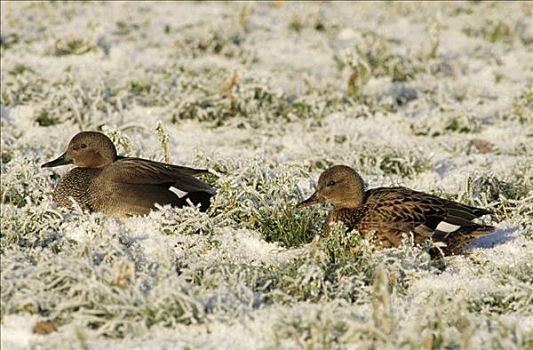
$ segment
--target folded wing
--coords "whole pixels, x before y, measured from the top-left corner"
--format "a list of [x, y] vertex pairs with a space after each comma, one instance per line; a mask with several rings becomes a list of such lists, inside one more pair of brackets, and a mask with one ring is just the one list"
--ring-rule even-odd
[[429, 238], [446, 239], [452, 234], [472, 234], [474, 238], [477, 232], [486, 234], [494, 227], [477, 224], [470, 220], [491, 213], [484, 209], [472, 207], [424, 193], [404, 188], [397, 188], [378, 189], [369, 191], [369, 201], [373, 208], [374, 216], [371, 220], [377, 225], [406, 233], [413, 232]]
[[158, 162], [148, 160], [139, 158], [120, 158], [110, 166], [106, 168], [106, 176], [112, 181], [119, 183], [153, 185], [159, 185], [167, 187], [175, 187], [180, 190], [186, 192], [205, 192], [211, 194], [215, 194], [215, 190], [204, 182], [194, 177], [195, 176], [209, 173], [208, 169], [197, 169]]

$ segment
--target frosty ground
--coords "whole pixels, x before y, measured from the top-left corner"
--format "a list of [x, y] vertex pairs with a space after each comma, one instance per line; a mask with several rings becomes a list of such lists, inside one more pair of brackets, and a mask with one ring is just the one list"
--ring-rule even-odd
[[[533, 142], [532, 5], [528, 3], [292, 3], [280, 2], [204, 3], [1, 2], [1, 349], [162, 349], [185, 348], [247, 349], [421, 349], [533, 349]], [[431, 262], [425, 248], [406, 246], [376, 253], [366, 241], [340, 227], [328, 238], [319, 237], [327, 208], [295, 209], [295, 204], [311, 193], [319, 173], [334, 163], [356, 167], [370, 187], [403, 185], [495, 211], [483, 221], [497, 226], [496, 233], [474, 242], [466, 255]], [[42, 170], [39, 165], [59, 155], [76, 131], [99, 130], [110, 136], [123, 154], [212, 169], [206, 180], [219, 190], [212, 207], [205, 215], [194, 208], [164, 208], [145, 217], [120, 219], [58, 208], [51, 200], [52, 187], [67, 169]], [[32, 332], [37, 321], [50, 320], [58, 331], [43, 336]]]

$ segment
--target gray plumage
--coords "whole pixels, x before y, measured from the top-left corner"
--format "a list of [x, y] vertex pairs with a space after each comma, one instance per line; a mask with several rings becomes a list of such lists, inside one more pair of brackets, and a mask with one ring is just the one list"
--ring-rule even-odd
[[[84, 209], [103, 212], [109, 215], [120, 217], [132, 215], [144, 215], [156, 208], [156, 204], [163, 205], [169, 204], [178, 207], [186, 206], [190, 202], [194, 205], [199, 205], [201, 210], [205, 211], [209, 206], [211, 197], [215, 194], [215, 190], [194, 176], [207, 174], [208, 170], [191, 168], [136, 158], [117, 156], [115, 147], [111, 140], [103, 134], [98, 132], [79, 132], [70, 142], [66, 152], [55, 160], [42, 165], [42, 167], [52, 167], [69, 164], [73, 164], [78, 166], [63, 176], [53, 192], [53, 199], [61, 206], [70, 207], [73, 199]], [[189, 194], [180, 198], [170, 188], [174, 187]]]

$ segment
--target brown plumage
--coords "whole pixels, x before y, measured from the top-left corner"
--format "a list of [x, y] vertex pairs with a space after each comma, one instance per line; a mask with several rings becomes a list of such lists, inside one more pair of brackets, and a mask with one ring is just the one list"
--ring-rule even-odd
[[[109, 215], [120, 217], [132, 215], [144, 215], [156, 208], [155, 204], [164, 205], [168, 204], [179, 207], [186, 206], [190, 201], [194, 205], [200, 205], [200, 209], [204, 211], [209, 207], [210, 199], [215, 193], [214, 189], [194, 176], [207, 174], [208, 170], [191, 168], [152, 161], [146, 159], [117, 156], [116, 148], [110, 139], [102, 133], [96, 132], [80, 132], [71, 140], [65, 153], [53, 161], [43, 164], [42, 167], [52, 167], [69, 164], [73, 164], [78, 166], [63, 176], [53, 192], [53, 198], [60, 206], [71, 207], [73, 200], [83, 208], [93, 211], [99, 211]], [[171, 186], [189, 194], [181, 198], [171, 191]]]
[[297, 206], [304, 207], [320, 203], [332, 203], [335, 207], [329, 214], [324, 225], [324, 234], [329, 235], [331, 222], [342, 221], [350, 229], [356, 229], [364, 236], [374, 233], [374, 241], [377, 248], [396, 247], [401, 244], [404, 235], [412, 233], [415, 243], [419, 244], [431, 239], [435, 242], [441, 242], [446, 245], [441, 250], [446, 254], [457, 254], [472, 241], [493, 231], [495, 227], [474, 223], [472, 219], [491, 213], [487, 210], [469, 206], [428, 194], [401, 187], [385, 188], [376, 188], [365, 191], [363, 181], [357, 172], [348, 166], [337, 165], [328, 169], [321, 174], [318, 183], [318, 190], [309, 198]]

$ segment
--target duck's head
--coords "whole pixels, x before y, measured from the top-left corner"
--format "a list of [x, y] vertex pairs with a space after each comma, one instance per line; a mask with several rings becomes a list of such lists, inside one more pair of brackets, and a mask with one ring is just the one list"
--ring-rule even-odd
[[337, 208], [357, 208], [363, 202], [364, 196], [364, 184], [362, 179], [354, 169], [344, 165], [336, 165], [324, 171], [319, 178], [317, 191], [307, 199], [297, 205], [300, 207], [306, 207], [321, 203], [331, 203]]
[[104, 134], [97, 132], [80, 132], [71, 139], [66, 152], [54, 160], [46, 163], [41, 166], [42, 168], [47, 167], [54, 167], [69, 164], [73, 164], [80, 167], [91, 168], [99, 168], [110, 164], [117, 159], [117, 154], [116, 149], [112, 141]]

